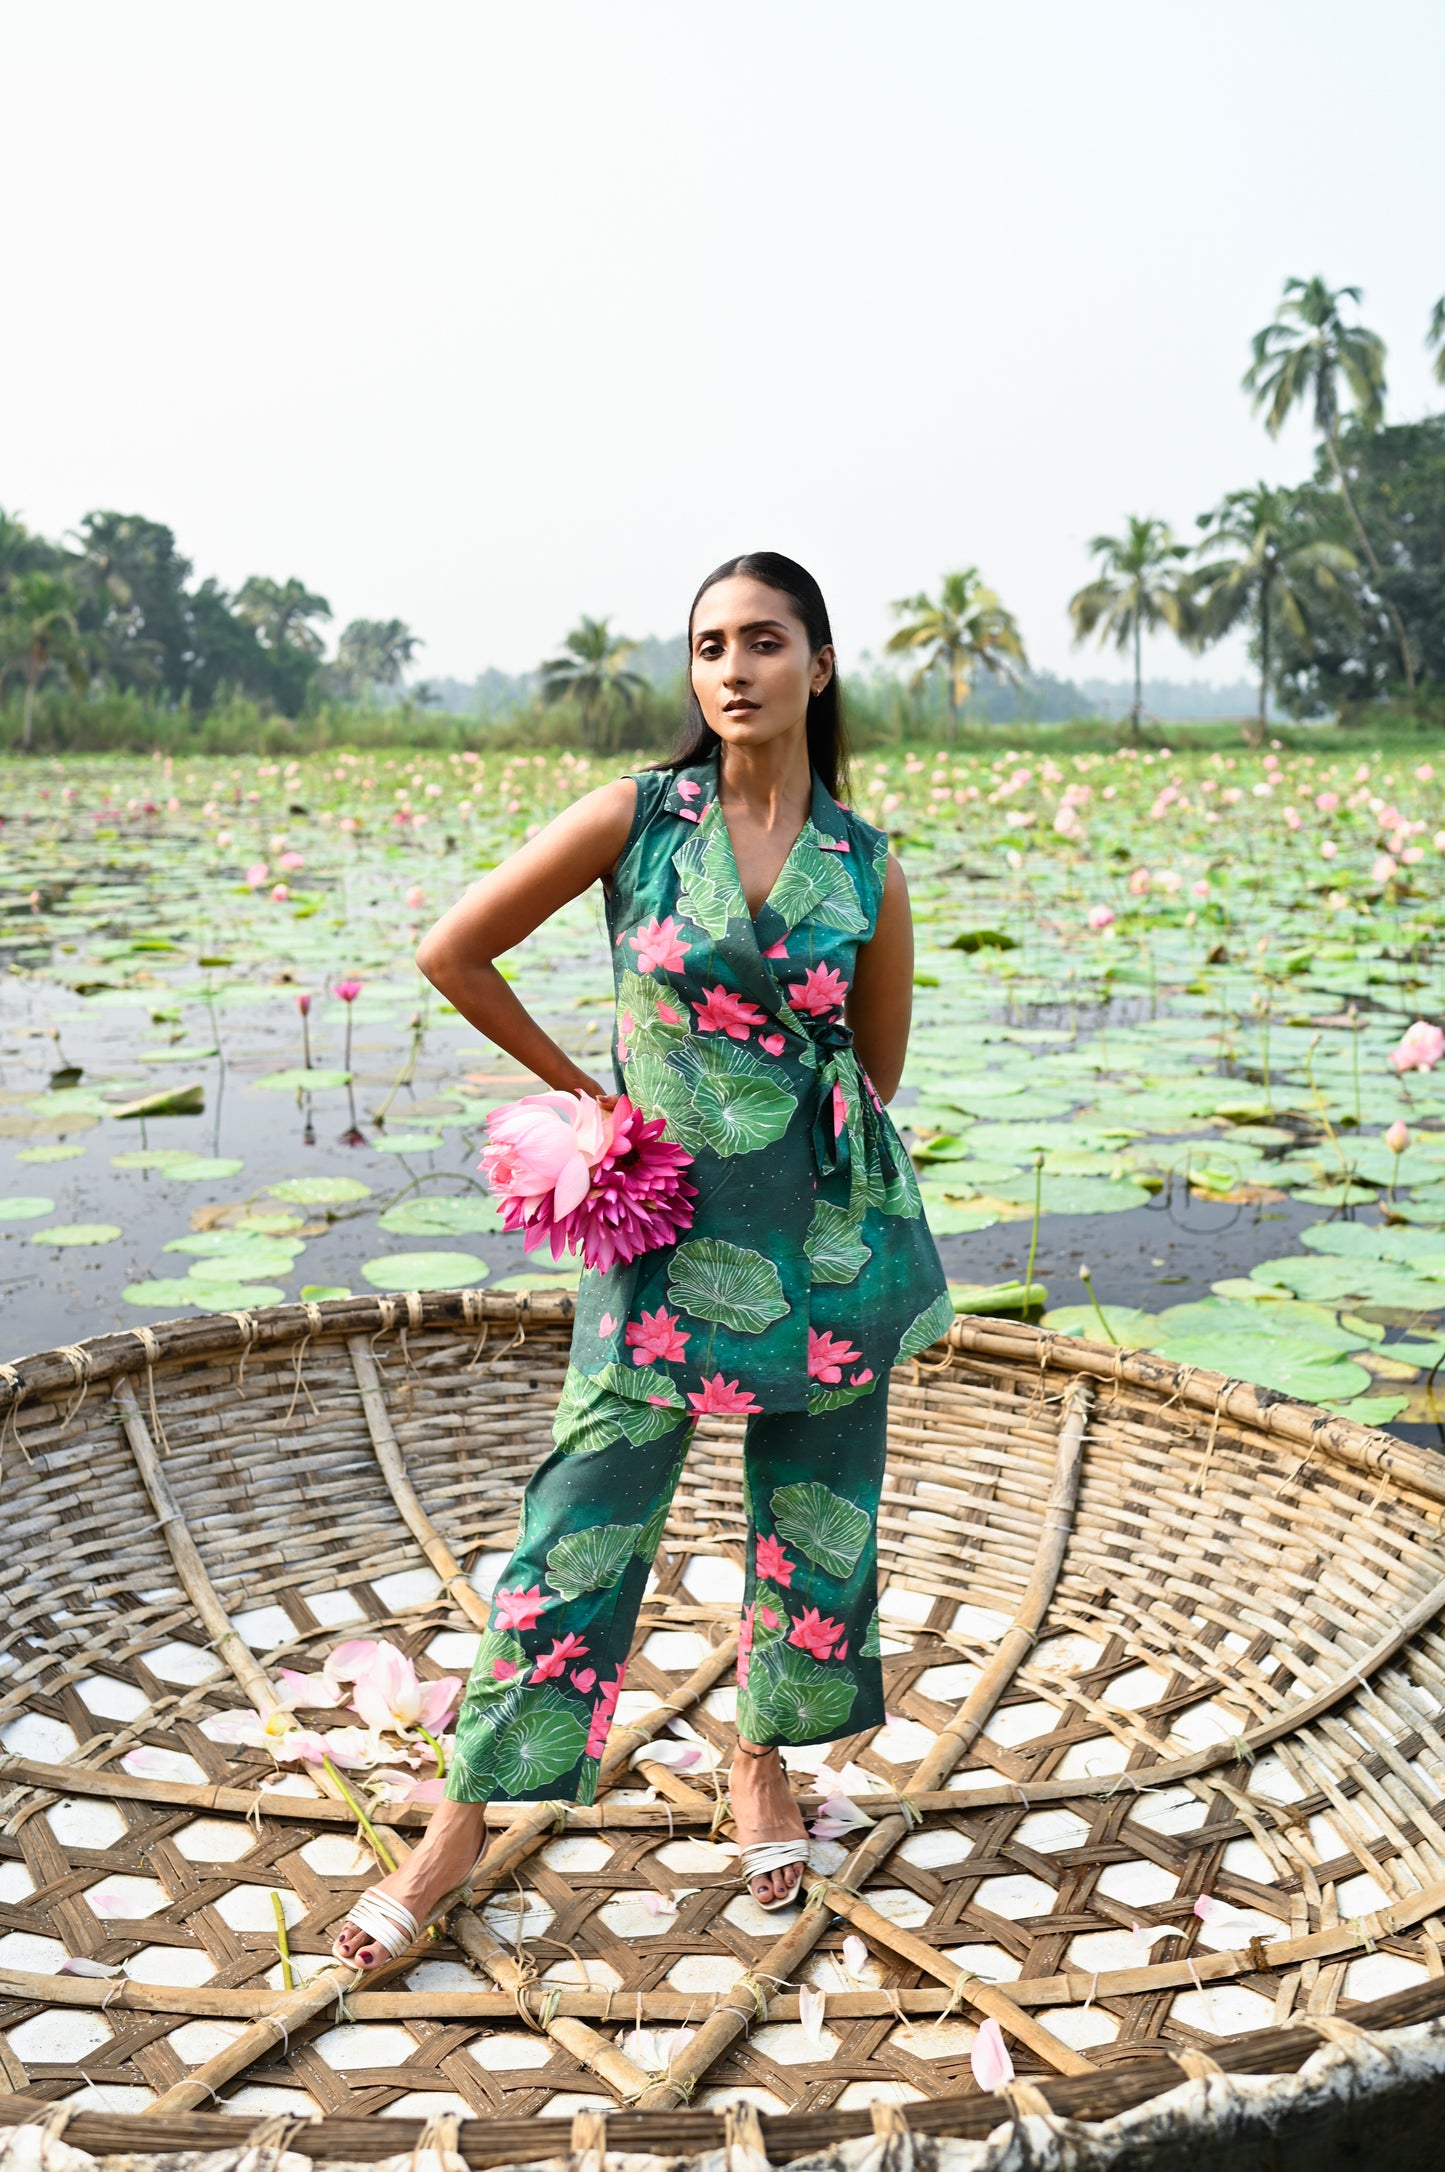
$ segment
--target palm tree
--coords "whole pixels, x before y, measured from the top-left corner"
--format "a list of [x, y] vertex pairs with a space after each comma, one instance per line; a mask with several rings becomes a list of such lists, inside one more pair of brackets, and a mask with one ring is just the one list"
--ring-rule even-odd
[[923, 592], [897, 601], [890, 608], [903, 621], [884, 645], [889, 653], [919, 652], [923, 659], [911, 683], [916, 690], [932, 670], [942, 673], [949, 700], [951, 736], [956, 736], [960, 706], [967, 699], [976, 670], [981, 669], [996, 678], [1016, 685], [1028, 666], [1022, 638], [1013, 615], [1002, 605], [997, 593], [983, 583], [977, 568], [970, 566], [944, 576], [937, 600]]
[[21, 749], [32, 751], [35, 697], [40, 684], [52, 671], [63, 671], [77, 687], [84, 686], [89, 676], [88, 660], [76, 617], [79, 598], [68, 580], [48, 572], [34, 571], [22, 574], [10, 582], [4, 596], [4, 616], [0, 620], [0, 686], [12, 665], [18, 664], [24, 672], [25, 686]]
[[[1276, 437], [1295, 406], [1312, 404], [1314, 426], [1325, 445], [1355, 534], [1377, 584], [1382, 580], [1382, 567], [1355, 505], [1339, 453], [1341, 380], [1364, 430], [1377, 430], [1383, 418], [1386, 345], [1379, 335], [1361, 325], [1344, 322], [1340, 303], [1360, 304], [1362, 289], [1351, 286], [1332, 291], [1318, 274], [1308, 280], [1288, 278], [1274, 320], [1253, 337], [1251, 364], [1241, 382], [1254, 395], [1255, 412], [1265, 408], [1266, 428]], [[1415, 673], [1403, 619], [1394, 602], [1385, 594], [1382, 600], [1394, 628], [1407, 690], [1414, 693]]]
[[1297, 492], [1260, 484], [1229, 493], [1212, 512], [1199, 517], [1201, 563], [1194, 577], [1201, 642], [1217, 639], [1245, 618], [1253, 621], [1260, 657], [1258, 724], [1261, 740], [1267, 728], [1267, 709], [1275, 630], [1282, 625], [1302, 642], [1308, 638], [1308, 605], [1313, 599], [1338, 596], [1342, 577], [1358, 570], [1356, 554], [1322, 533], [1318, 517]]
[[626, 667], [638, 644], [610, 631], [610, 618], [594, 619], [584, 615], [575, 628], [563, 638], [563, 653], [539, 666], [543, 700], [550, 706], [568, 698], [576, 702], [588, 740], [601, 746], [610, 717], [619, 710], [630, 714], [646, 681]]
[[1431, 314], [1426, 344], [1435, 350], [1434, 375], [1438, 381], [1445, 383], [1445, 294], [1435, 302]]
[[310, 621], [333, 616], [325, 598], [306, 590], [304, 584], [293, 577], [282, 584], [266, 577], [252, 577], [238, 591], [235, 603], [236, 618], [253, 628], [264, 646], [274, 651], [292, 650], [313, 658], [320, 655], [324, 641]]
[[1098, 535], [1087, 546], [1100, 563], [1094, 578], [1070, 598], [1069, 609], [1079, 644], [1098, 628], [1101, 645], [1109, 641], [1121, 652], [1133, 647], [1133, 702], [1130, 714], [1131, 735], [1137, 738], [1142, 710], [1141, 633], [1166, 627], [1181, 639], [1189, 638], [1192, 621], [1191, 586], [1180, 564], [1189, 555], [1188, 546], [1177, 542], [1167, 522], [1153, 516], [1129, 516], [1124, 536]]
[[386, 621], [354, 620], [347, 625], [339, 638], [335, 677], [348, 692], [356, 695], [376, 686], [396, 686], [422, 643], [402, 620], [395, 618]]

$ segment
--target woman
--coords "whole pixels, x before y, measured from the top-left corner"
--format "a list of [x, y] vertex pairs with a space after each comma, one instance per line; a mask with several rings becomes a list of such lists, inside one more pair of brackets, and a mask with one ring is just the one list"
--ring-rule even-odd
[[517, 1549], [498, 1587], [460, 1712], [447, 1794], [415, 1855], [357, 1902], [334, 1950], [364, 1969], [401, 1950], [472, 1869], [483, 1843], [487, 1799], [591, 1799], [645, 1584], [698, 1415], [746, 1416], [747, 1588], [739, 1646], [738, 1752], [729, 1785], [747, 1887], [765, 1909], [786, 1906], [800, 1883], [807, 1838], [777, 1750], [872, 1729], [884, 1720], [876, 1602], [876, 1518], [883, 1474], [888, 1368], [938, 1338], [953, 1312], [908, 1160], [883, 1109], [901, 1078], [911, 1011], [912, 929], [904, 877], [883, 836], [838, 803], [844, 755], [831, 628], [818, 584], [789, 558], [765, 552], [729, 560], [702, 584], [688, 624], [692, 704], [677, 758], [589, 793], [468, 893], [425, 937], [418, 966], [469, 1022], [551, 1087], [614, 1102], [530, 1017], [493, 962], [598, 879], [604, 884], [618, 995], [614, 1066], [618, 1085], [693, 1153], [694, 1222], [680, 1241], [581, 1280], [571, 1354], [550, 1455], [526, 1487]]

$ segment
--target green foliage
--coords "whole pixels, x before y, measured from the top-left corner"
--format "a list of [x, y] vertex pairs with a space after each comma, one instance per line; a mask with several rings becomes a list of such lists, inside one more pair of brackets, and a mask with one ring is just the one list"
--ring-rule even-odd
[[993, 590], [984, 584], [976, 567], [970, 566], [944, 576], [937, 600], [923, 593], [898, 600], [891, 609], [902, 622], [885, 644], [887, 652], [921, 657], [912, 685], [916, 691], [931, 672], [940, 676], [947, 691], [951, 727], [956, 729], [959, 709], [967, 697], [977, 671], [1014, 684], [1028, 665], [1018, 624]]

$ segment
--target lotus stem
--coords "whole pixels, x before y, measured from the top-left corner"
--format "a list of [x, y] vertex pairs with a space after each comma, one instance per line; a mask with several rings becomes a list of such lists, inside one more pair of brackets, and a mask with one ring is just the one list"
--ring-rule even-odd
[[1035, 1192], [1030, 1244], [1024, 1282], [1025, 1293], [1032, 1289], [1041, 1213], [1041, 1196], [1042, 1174], [1045, 1157], [1043, 1150], [1035, 1150]]
[[336, 1785], [341, 1795], [355, 1815], [359, 1826], [386, 1871], [391, 1872], [397, 1869], [397, 1860], [374, 1826], [358, 1798], [335, 1766], [328, 1754], [322, 1760], [323, 1768]]
[[1109, 1344], [1120, 1348], [1119, 1339], [1114, 1333], [1100, 1304], [1093, 1286], [1091, 1272], [1087, 1265], [1081, 1265], [1079, 1270], [1080, 1278], [1085, 1284], [1091, 1303]]
[[290, 1953], [288, 1932], [281, 1897], [278, 1891], [271, 1889], [271, 1900], [277, 1928], [276, 1932], [283, 1989], [290, 1991], [296, 1988]]
[[441, 1742], [422, 1725], [418, 1721], [416, 1731], [429, 1745], [435, 1756], [435, 1777], [445, 1777], [446, 1771], [445, 1754]]

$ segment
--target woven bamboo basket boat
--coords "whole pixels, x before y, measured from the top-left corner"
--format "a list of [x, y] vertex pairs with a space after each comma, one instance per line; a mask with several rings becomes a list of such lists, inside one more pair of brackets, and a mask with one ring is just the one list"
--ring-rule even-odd
[[[258, 2120], [309, 2158], [381, 2159], [428, 2131], [478, 2166], [600, 2148], [674, 2153], [728, 2146], [777, 2161], [892, 2134], [984, 2136], [1006, 2116], [1099, 2123], [1227, 2074], [1292, 2077], [1331, 2044], [1347, 2064], [1445, 2009], [1445, 1462], [1378, 1432], [1220, 1377], [1007, 1322], [969, 1319], [893, 1379], [880, 1552], [888, 1724], [828, 1752], [873, 1823], [814, 1847], [807, 1906], [765, 1917], [738, 1888], [725, 1805], [744, 1526], [738, 1422], [702, 1425], [664, 1536], [594, 1807], [499, 1803], [471, 1895], [427, 1946], [356, 1987], [328, 1950], [353, 1897], [426, 1823], [415, 1804], [375, 1808], [366, 1829], [329, 1779], [214, 1740], [206, 1723], [227, 1708], [271, 1708], [278, 1667], [316, 1668], [340, 1636], [384, 1634], [427, 1676], [465, 1672], [528, 1471], [546, 1450], [571, 1330], [567, 1296], [461, 1292], [295, 1305], [139, 1328], [0, 1366], [5, 1525], [0, 1744], [0, 2130], [45, 2116], [93, 2153], [214, 2149]], [[983, 2017], [998, 2019], [1019, 2077], [1007, 2104], [978, 2090], [968, 2056]], [[682, 1731], [701, 1755], [681, 1774], [656, 1749]], [[811, 1752], [792, 1768], [806, 1810], [817, 1803]]]

